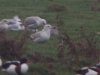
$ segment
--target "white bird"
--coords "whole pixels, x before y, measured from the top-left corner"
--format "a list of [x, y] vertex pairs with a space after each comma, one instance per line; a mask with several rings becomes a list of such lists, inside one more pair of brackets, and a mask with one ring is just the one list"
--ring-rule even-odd
[[15, 16], [11, 19], [5, 19], [1, 20], [4, 21], [9, 25], [18, 24], [22, 24], [21, 21], [21, 19], [17, 16]]
[[15, 16], [11, 19], [4, 19], [0, 22], [5, 22], [3, 23], [7, 24], [9, 30], [19, 31], [20, 30], [24, 30], [25, 28], [25, 26], [20, 24], [23, 24], [21, 23], [21, 19], [17, 16]]
[[21, 75], [25, 74], [28, 70], [29, 68], [27, 64], [27, 59], [25, 58], [20, 59], [22, 60], [16, 61], [9, 61], [3, 64], [2, 63], [1, 69], [2, 67], [2, 71], [4, 71], [12, 75]]
[[26, 18], [24, 24], [25, 22], [25, 26], [26, 24], [29, 28], [33, 28], [33, 29], [38, 27], [41, 26], [46, 25], [47, 24], [46, 20], [41, 18], [37, 16], [30, 16], [32, 17], [28, 17]]
[[88, 69], [88, 72], [84, 75], [98, 75], [98, 72], [95, 71], [91, 69]]
[[50, 34], [52, 27], [52, 26], [48, 24], [46, 24], [42, 30], [35, 33], [30, 36], [33, 41], [39, 43], [45, 42], [50, 39], [51, 32]]
[[85, 68], [82, 68], [76, 71], [76, 75], [98, 75], [98, 72], [95, 71], [87, 67], [83, 67]]
[[14, 18], [6, 19], [1, 19], [4, 21], [8, 23], [9, 24], [15, 24], [17, 22], [21, 22], [21, 19], [17, 16], [12, 17]]

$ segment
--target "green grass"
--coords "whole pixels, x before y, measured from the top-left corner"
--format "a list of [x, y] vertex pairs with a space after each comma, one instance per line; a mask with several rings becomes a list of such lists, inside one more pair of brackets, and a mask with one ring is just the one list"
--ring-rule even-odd
[[[94, 2], [94, 0], [54, 0], [54, 3], [60, 3], [66, 6], [67, 8], [68, 9], [64, 12], [60, 14], [63, 18], [65, 23], [62, 27], [62, 31], [63, 30], [69, 34], [72, 38], [76, 39], [78, 38], [78, 34], [77, 33], [80, 26], [83, 26], [87, 28], [91, 31], [97, 32], [100, 31], [100, 12], [97, 12], [91, 11], [91, 6]], [[0, 0], [0, 19], [6, 18], [10, 18], [15, 15], [19, 15], [23, 20], [25, 17], [32, 16], [40, 16], [44, 18], [50, 23], [52, 23], [55, 19], [55, 13], [53, 12], [46, 12], [47, 8], [48, 5], [53, 3], [48, 0]], [[48, 43], [42, 44], [36, 44], [32, 42], [27, 42], [27, 46], [29, 50], [27, 50], [27, 53], [31, 53], [35, 51], [36, 51], [48, 54], [54, 57], [56, 57], [57, 51], [58, 53], [57, 46], [58, 42], [57, 38], [52, 38], [52, 39], [47, 42]], [[67, 72], [63, 72], [63, 70], [57, 72], [57, 75], [64, 75], [68, 74], [69, 75], [73, 75], [71, 74], [70, 74], [66, 71]], [[6, 75], [2, 73], [1, 73], [0, 75]], [[16, 33], [15, 35], [17, 35]]]

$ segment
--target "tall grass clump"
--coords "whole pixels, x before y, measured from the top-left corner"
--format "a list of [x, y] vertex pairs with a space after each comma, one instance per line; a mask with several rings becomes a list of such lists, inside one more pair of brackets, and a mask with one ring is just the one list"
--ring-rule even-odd
[[0, 32], [0, 55], [2, 58], [9, 59], [16, 59], [20, 58], [24, 55], [25, 51], [24, 48], [25, 50], [25, 46], [24, 46], [28, 38], [27, 39], [27, 35], [28, 35], [26, 31], [22, 32], [21, 33], [20, 37], [19, 35], [18, 38], [14, 38], [12, 37], [13, 33], [12, 35], [7, 35], [7, 32], [3, 31], [4, 32]]
[[[61, 41], [58, 47], [59, 51], [58, 53], [58, 57], [62, 64], [66, 64], [67, 67], [71, 69], [80, 68], [78, 67], [86, 66], [90, 66], [98, 62], [99, 62], [100, 58], [99, 56], [100, 52], [100, 49], [97, 44], [98, 44], [98, 38], [97, 38], [95, 33], [93, 32], [87, 32], [87, 31], [84, 27], [80, 27], [79, 35], [79, 39], [77, 40], [72, 39], [69, 35], [65, 33], [63, 34], [62, 35], [60, 39]], [[74, 67], [71, 67], [72, 66]]]
[[97, 0], [93, 1], [93, 2], [91, 6], [91, 10], [94, 11], [100, 11], [100, 0]]
[[79, 28], [78, 35], [78, 39], [76, 40], [72, 39], [71, 36], [70, 36], [64, 31], [62, 27], [64, 26], [62, 25], [65, 25], [63, 18], [61, 14], [62, 12], [67, 10], [65, 5], [62, 5], [58, 3], [51, 3], [48, 7], [48, 11], [51, 11], [52, 13], [56, 13], [55, 18], [55, 24], [58, 26], [59, 30], [60, 34], [59, 32], [59, 36], [58, 38], [60, 43], [58, 45], [58, 53], [57, 55], [59, 63], [63, 64], [61, 65], [66, 65], [66, 68], [69, 69], [73, 69], [78, 68], [84, 66], [89, 66], [94, 64], [98, 62], [100, 59], [99, 57], [100, 49], [98, 46], [98, 39], [96, 34], [94, 33], [96, 32], [91, 32], [88, 30], [83, 26]]

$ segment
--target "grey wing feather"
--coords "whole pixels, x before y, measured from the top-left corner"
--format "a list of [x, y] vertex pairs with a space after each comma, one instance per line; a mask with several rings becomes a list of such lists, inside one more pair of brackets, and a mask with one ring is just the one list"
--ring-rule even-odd
[[37, 38], [41, 36], [40, 32], [37, 32], [31, 35], [32, 40], [33, 39]]

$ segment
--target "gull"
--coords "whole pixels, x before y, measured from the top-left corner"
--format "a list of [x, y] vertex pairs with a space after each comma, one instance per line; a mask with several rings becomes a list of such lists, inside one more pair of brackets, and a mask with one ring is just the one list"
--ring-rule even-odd
[[24, 28], [26, 27], [19, 25], [8, 25], [8, 24], [4, 22], [0, 22], [0, 31], [5, 30], [12, 30], [17, 31], [26, 29]]
[[21, 24], [22, 24], [21, 21], [21, 19], [17, 16], [15, 16], [11, 19], [3, 19], [2, 21], [6, 22], [8, 25]]
[[22, 25], [21, 20], [18, 16], [15, 16], [11, 19], [3, 19], [2, 22], [6, 23], [8, 25], [8, 29], [11, 30], [17, 31], [22, 30], [26, 29], [25, 28], [25, 27], [26, 26]]
[[46, 24], [42, 30], [37, 32], [33, 34], [30, 35], [32, 36], [30, 36], [33, 41], [34, 42], [41, 43], [45, 42], [50, 39], [50, 34], [51, 36], [50, 32], [52, 28], [52, 27], [50, 24]]
[[80, 69], [74, 72], [76, 72], [76, 75], [98, 75], [99, 73], [87, 67], [85, 67]]
[[14, 18], [8, 19], [2, 19], [5, 20], [9, 22], [15, 21], [19, 21], [20, 23], [21, 19], [17, 16], [12, 17]]
[[36, 28], [47, 24], [46, 20], [37, 16], [30, 16], [32, 17], [27, 17], [24, 22], [26, 26], [27, 24], [28, 28], [32, 28], [35, 29]]

